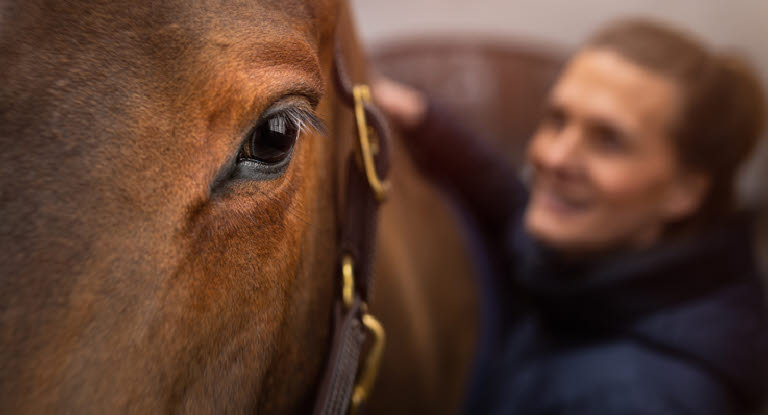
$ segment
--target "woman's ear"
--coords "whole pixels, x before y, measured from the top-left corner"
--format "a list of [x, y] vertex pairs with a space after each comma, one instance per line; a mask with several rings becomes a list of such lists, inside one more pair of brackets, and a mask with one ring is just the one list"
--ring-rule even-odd
[[679, 220], [694, 214], [699, 208], [705, 199], [710, 187], [710, 178], [704, 172], [697, 172], [685, 171], [679, 173], [677, 178], [670, 185], [662, 205], [662, 214], [667, 222], [671, 222]]

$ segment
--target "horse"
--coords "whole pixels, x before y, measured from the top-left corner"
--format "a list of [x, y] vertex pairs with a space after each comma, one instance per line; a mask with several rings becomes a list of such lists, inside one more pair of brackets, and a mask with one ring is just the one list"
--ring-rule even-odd
[[[339, 264], [340, 234], [348, 217], [349, 154], [358, 154], [356, 116], [333, 81], [337, 50], [342, 52], [346, 75], [355, 83], [366, 83], [368, 70], [347, 4], [340, 0], [109, 2], [33, 0], [0, 4], [0, 218], [0, 413], [228, 412], [305, 413], [316, 408], [330, 365], [343, 271], [352, 264]], [[391, 188], [382, 213], [376, 281], [368, 309], [356, 299], [359, 309], [380, 317], [388, 336], [378, 383], [369, 400], [370, 413], [393, 408], [439, 412], [455, 411], [471, 360], [475, 301], [469, 261], [455, 218], [435, 188], [416, 176], [406, 157], [393, 148]]]

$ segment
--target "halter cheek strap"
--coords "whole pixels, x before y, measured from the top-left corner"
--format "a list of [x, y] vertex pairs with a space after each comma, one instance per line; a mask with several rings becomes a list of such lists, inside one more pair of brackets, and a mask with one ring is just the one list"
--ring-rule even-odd
[[[384, 327], [367, 311], [367, 304], [372, 284], [372, 272], [376, 238], [377, 217], [379, 205], [385, 200], [388, 187], [386, 180], [389, 169], [389, 156], [390, 146], [388, 130], [383, 117], [371, 103], [370, 91], [367, 85], [350, 83], [337, 46], [334, 58], [334, 76], [339, 98], [343, 103], [354, 110], [358, 143], [346, 160], [347, 175], [346, 210], [341, 224], [338, 260], [341, 291], [334, 305], [333, 321], [334, 329], [329, 358], [314, 410], [315, 415], [327, 415], [354, 414], [369, 394], [375, 380], [385, 343]], [[371, 339], [366, 348], [366, 339]]]

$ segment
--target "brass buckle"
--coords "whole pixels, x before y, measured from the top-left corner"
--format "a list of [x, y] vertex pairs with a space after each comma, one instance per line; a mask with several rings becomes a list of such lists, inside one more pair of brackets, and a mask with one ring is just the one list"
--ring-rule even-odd
[[351, 308], [353, 302], [354, 288], [353, 260], [350, 255], [344, 255], [342, 259], [342, 276], [343, 280], [342, 295], [343, 302], [346, 309]]
[[370, 103], [371, 99], [370, 89], [367, 85], [361, 84], [353, 86], [353, 93], [355, 105], [355, 113], [360, 145], [361, 153], [367, 180], [376, 198], [379, 202], [383, 202], [386, 198], [389, 185], [380, 179], [375, 167], [374, 156], [377, 146], [371, 141], [369, 128], [366, 117], [364, 105]]
[[[363, 303], [361, 308], [363, 313], [362, 318], [362, 323], [372, 335], [373, 342], [365, 360], [365, 364], [355, 384], [351, 401], [349, 414], [353, 415], [356, 413], [360, 406], [369, 396], [377, 376], [386, 341], [385, 330], [379, 321], [367, 311], [367, 304]], [[342, 297], [345, 306], [348, 310], [352, 305], [354, 293], [354, 262], [350, 255], [345, 255], [342, 260], [342, 274], [343, 280]]]

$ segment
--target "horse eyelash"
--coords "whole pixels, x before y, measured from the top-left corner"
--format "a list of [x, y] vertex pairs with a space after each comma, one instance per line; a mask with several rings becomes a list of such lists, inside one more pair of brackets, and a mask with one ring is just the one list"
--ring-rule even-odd
[[296, 106], [298, 107], [290, 107], [282, 111], [280, 115], [286, 118], [286, 120], [294, 124], [298, 130], [300, 134], [315, 132], [325, 136], [327, 131], [324, 122], [310, 109]]

